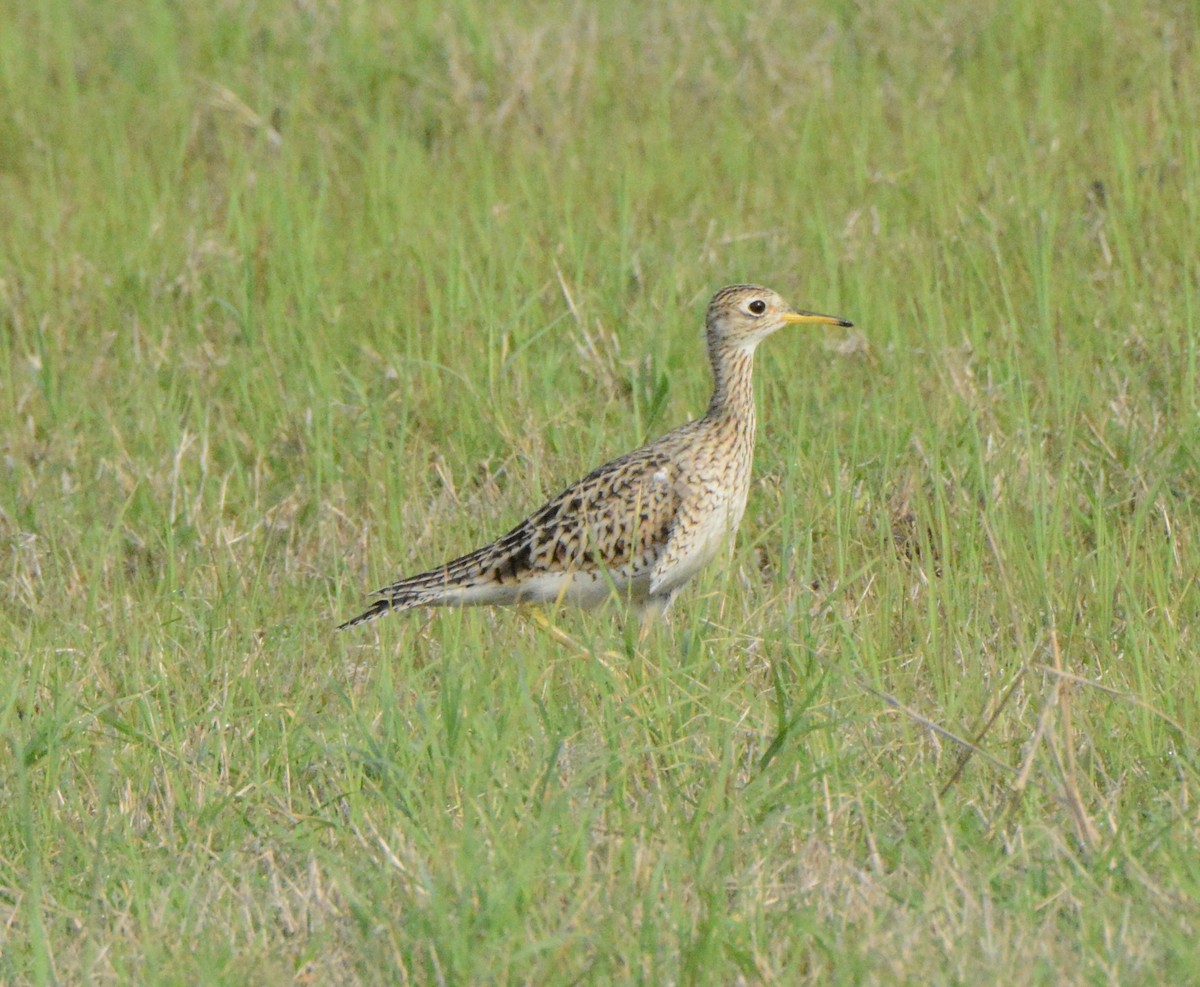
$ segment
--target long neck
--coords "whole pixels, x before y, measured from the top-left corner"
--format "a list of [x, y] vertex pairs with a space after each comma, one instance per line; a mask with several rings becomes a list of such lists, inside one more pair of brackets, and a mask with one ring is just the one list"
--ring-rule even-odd
[[709, 347], [714, 377], [714, 391], [705, 417], [735, 419], [746, 424], [748, 433], [752, 438], [755, 428], [755, 408], [752, 384], [753, 360], [753, 348], [735, 347], [720, 343]]

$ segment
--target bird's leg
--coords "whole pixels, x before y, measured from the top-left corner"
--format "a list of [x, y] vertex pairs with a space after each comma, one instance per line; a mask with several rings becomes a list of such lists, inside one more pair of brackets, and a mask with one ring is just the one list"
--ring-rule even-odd
[[550, 621], [543, 609], [535, 605], [524, 605], [519, 607], [518, 612], [528, 622], [560, 644], [575, 650], [586, 651], [583, 645]]
[[664, 616], [674, 598], [675, 594], [672, 592], [648, 598], [638, 606], [637, 611], [639, 627], [637, 641], [639, 645], [645, 642], [655, 624]]

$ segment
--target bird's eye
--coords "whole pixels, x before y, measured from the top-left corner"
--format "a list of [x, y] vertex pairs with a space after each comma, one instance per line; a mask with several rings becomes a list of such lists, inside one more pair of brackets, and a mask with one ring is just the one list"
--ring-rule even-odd
[[747, 304], [747, 309], [752, 315], [759, 316], [765, 313], [767, 306], [765, 302], [761, 299], [754, 299]]

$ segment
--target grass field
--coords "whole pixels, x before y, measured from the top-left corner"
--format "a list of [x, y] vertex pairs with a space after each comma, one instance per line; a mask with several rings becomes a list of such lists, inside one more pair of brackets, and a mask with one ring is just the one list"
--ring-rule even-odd
[[[482, 4], [68, 2], [8, 3], [0, 8], [0, 976], [3, 984], [1189, 983], [1200, 965], [1200, 459], [1200, 16], [1194, 3], [876, 2]], [[489, 540], [590, 467], [702, 411], [709, 391], [700, 320], [715, 288], [742, 279], [771, 285], [796, 304], [854, 319], [856, 329], [779, 334], [759, 352], [756, 481], [737, 545], [678, 599], [670, 622], [639, 646], [618, 612], [414, 611], [338, 634], [370, 588]]]

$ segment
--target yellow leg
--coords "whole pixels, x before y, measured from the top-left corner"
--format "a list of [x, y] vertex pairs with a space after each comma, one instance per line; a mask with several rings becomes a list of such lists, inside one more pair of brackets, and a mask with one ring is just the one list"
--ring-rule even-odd
[[655, 597], [650, 597], [638, 607], [639, 630], [638, 635], [638, 644], [644, 643], [654, 625], [660, 620], [669, 608], [674, 597], [673, 593]]

